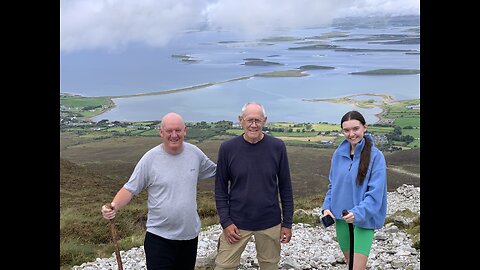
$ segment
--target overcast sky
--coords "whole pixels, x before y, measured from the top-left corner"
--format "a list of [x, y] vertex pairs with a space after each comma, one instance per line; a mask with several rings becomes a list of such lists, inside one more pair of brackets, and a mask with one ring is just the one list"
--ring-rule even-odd
[[207, 27], [211, 29], [236, 31], [247, 36], [264, 35], [276, 28], [295, 28], [328, 25], [335, 18], [350, 16], [369, 16], [382, 14], [391, 15], [420, 15], [420, 0], [61, 0], [60, 17], [60, 47], [62, 52], [70, 52], [80, 50], [99, 49], [114, 50], [125, 47], [132, 42], [160, 47], [165, 45], [179, 32]]

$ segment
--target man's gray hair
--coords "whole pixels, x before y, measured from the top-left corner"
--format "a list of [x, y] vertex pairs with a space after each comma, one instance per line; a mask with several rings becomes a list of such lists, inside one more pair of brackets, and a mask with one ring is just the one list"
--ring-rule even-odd
[[266, 117], [266, 113], [264, 108], [263, 105], [257, 102], [251, 101], [252, 102], [248, 102], [244, 104], [241, 110], [241, 116], [243, 116], [247, 107], [247, 106], [252, 105], [258, 105], [261, 109], [264, 116], [265, 117]]

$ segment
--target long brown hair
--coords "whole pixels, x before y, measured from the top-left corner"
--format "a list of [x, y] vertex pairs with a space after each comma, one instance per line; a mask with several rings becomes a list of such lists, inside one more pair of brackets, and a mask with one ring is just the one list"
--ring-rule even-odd
[[[364, 136], [365, 145], [361, 153], [359, 166], [358, 169], [356, 181], [357, 185], [362, 185], [365, 179], [368, 169], [370, 161], [371, 151], [372, 142]], [[341, 127], [343, 127], [343, 122], [351, 120], [357, 120], [363, 125], [367, 124], [362, 114], [357, 111], [349, 111], [342, 117], [341, 122]]]

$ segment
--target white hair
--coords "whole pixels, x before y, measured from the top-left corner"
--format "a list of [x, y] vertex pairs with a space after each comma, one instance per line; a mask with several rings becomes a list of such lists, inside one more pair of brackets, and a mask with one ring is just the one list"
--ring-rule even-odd
[[265, 117], [266, 117], [266, 113], [264, 108], [263, 105], [257, 102], [251, 101], [252, 102], [248, 102], [244, 104], [241, 110], [241, 116], [243, 116], [245, 112], [247, 107], [250, 105], [258, 105], [261, 109], [264, 116]]

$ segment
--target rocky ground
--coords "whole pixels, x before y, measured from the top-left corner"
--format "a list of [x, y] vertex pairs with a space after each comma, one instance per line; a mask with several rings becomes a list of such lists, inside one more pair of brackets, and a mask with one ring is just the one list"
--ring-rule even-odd
[[[334, 225], [327, 228], [298, 223], [293, 225], [292, 229], [293, 235], [291, 241], [287, 244], [282, 244], [281, 257], [278, 269], [347, 269], [343, 255], [336, 240]], [[413, 248], [413, 241], [408, 234], [396, 225], [400, 224], [407, 227], [414, 219], [395, 215], [394, 222], [386, 223], [382, 229], [376, 231], [368, 261], [367, 269], [420, 269], [420, 251]], [[420, 213], [420, 188], [409, 185], [403, 185], [395, 191], [388, 193], [388, 200], [387, 217], [399, 210], [408, 209], [416, 213]], [[197, 256], [197, 268], [207, 269], [212, 267], [216, 253], [217, 240], [221, 232], [221, 225], [214, 225], [200, 232]], [[127, 251], [121, 251], [123, 269], [146, 270], [144, 248], [141, 246]], [[78, 266], [74, 266], [72, 270], [118, 269], [114, 253], [110, 258], [98, 258], [93, 262], [88, 262]], [[240, 269], [258, 269], [258, 265], [253, 237], [242, 254]], [[320, 217], [320, 209], [314, 209], [311, 214]]]

